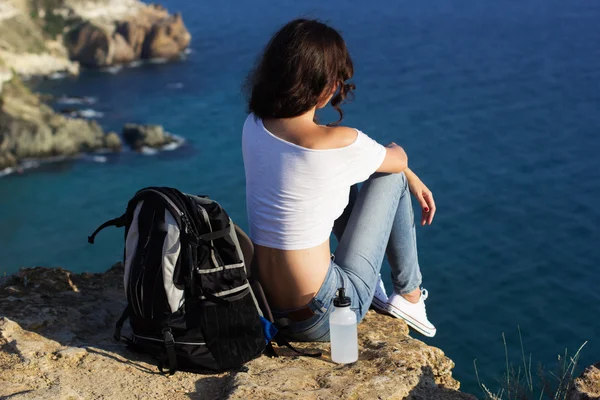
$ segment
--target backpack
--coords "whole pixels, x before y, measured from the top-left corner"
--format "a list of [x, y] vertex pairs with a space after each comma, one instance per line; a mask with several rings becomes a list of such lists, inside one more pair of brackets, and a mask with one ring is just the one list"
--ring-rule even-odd
[[[125, 227], [124, 272], [124, 285], [128, 305], [117, 323], [114, 337], [119, 342], [121, 329], [126, 319], [130, 321], [132, 336], [126, 339], [131, 348], [151, 355], [158, 359], [158, 367], [162, 373], [166, 367], [171, 375], [177, 370], [196, 372], [206, 370], [219, 372], [234, 369], [259, 356], [267, 349], [268, 354], [275, 355], [270, 342], [276, 331], [270, 320], [265, 319], [253, 291], [234, 224], [225, 211], [217, 202], [206, 197], [186, 194], [172, 188], [160, 187], [149, 187], [138, 191], [130, 201], [124, 214], [101, 225], [87, 240], [92, 244], [97, 233], [108, 226]], [[262, 290], [258, 287], [264, 308], [270, 314]]]

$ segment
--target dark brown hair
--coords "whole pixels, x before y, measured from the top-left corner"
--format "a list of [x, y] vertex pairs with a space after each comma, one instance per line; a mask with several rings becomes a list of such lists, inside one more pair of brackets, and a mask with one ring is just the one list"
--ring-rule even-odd
[[248, 95], [248, 110], [261, 118], [289, 118], [301, 115], [322, 101], [324, 96], [337, 88], [336, 92], [331, 101], [332, 106], [339, 112], [341, 118], [332, 125], [339, 124], [344, 116], [340, 106], [347, 97], [352, 95], [355, 85], [347, 82], [354, 74], [353, 64], [344, 41], [340, 34], [334, 29], [316, 20], [296, 19], [286, 24], [270, 40], [258, 62], [246, 81], [246, 91]]

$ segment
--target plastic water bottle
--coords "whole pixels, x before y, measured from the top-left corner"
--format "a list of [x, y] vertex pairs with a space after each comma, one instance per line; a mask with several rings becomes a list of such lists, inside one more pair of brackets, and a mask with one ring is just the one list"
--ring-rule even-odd
[[331, 357], [334, 362], [343, 364], [356, 362], [358, 358], [357, 319], [355, 312], [350, 309], [351, 299], [345, 296], [345, 290], [343, 287], [338, 289], [338, 294], [334, 301], [334, 310], [329, 317], [330, 329]]

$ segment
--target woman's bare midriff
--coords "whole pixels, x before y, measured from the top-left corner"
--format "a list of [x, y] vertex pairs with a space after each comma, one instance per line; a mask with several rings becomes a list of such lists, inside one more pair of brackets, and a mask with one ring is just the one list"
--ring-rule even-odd
[[280, 310], [288, 310], [300, 308], [308, 304], [318, 291], [325, 279], [330, 263], [330, 248], [329, 239], [320, 245], [309, 249], [297, 250], [283, 250], [255, 245], [255, 255], [258, 266], [260, 281], [271, 307]]

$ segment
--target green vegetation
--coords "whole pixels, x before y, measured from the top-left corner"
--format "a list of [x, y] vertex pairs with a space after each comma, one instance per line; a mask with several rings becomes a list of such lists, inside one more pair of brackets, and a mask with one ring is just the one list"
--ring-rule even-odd
[[506, 373], [499, 381], [500, 387], [495, 393], [480, 381], [475, 359], [474, 366], [477, 380], [486, 400], [529, 400], [537, 399], [566, 400], [568, 392], [573, 386], [574, 381], [577, 376], [576, 371], [580, 354], [587, 341], [582, 344], [573, 356], [569, 356], [566, 348], [563, 356], [559, 355], [556, 367], [552, 370], [547, 370], [539, 363], [535, 380], [532, 374], [532, 360], [531, 353], [526, 359], [520, 328], [518, 329], [521, 348], [522, 365], [516, 366], [509, 362], [508, 349], [505, 334], [502, 333], [505, 352]]
[[57, 39], [55, 38], [82, 21], [79, 17], [65, 16], [57, 10], [63, 9], [64, 1], [62, 0], [30, 0], [30, 7], [31, 10], [30, 15], [33, 21], [40, 26], [45, 36], [52, 39]]

